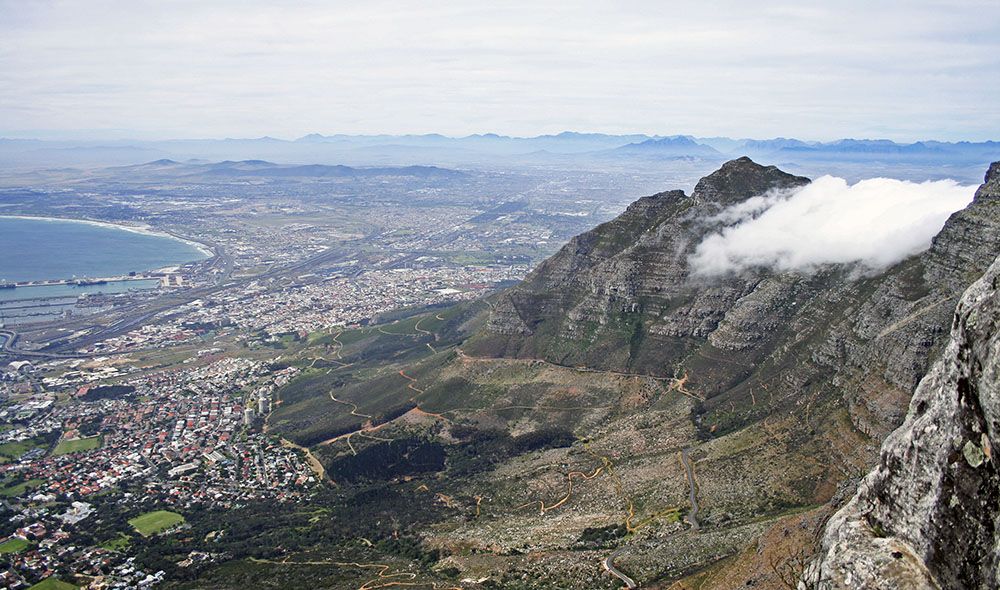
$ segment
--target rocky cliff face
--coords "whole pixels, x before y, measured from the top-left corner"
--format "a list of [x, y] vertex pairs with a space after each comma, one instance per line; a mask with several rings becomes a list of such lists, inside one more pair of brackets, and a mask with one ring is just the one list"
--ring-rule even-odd
[[1000, 258], [981, 279], [968, 289], [958, 306], [950, 339], [942, 357], [916, 389], [904, 424], [884, 441], [879, 466], [866, 477], [854, 498], [830, 520], [819, 557], [801, 588], [874, 588], [885, 589], [948, 588], [998, 588], [1000, 582], [1000, 476], [994, 450], [1000, 434]]
[[[725, 210], [759, 194], [801, 186], [809, 181], [740, 158], [702, 180], [691, 195], [675, 190], [640, 199], [618, 218], [574, 239], [517, 287], [495, 297], [489, 317], [455, 319], [457, 351], [437, 345], [437, 354], [342, 386], [329, 412], [343, 418], [345, 399], [373, 415], [419, 400], [403, 424], [387, 424], [385, 438], [412, 437], [418, 427], [445, 445], [457, 460], [435, 479], [434, 490], [465, 504], [438, 526], [425, 527], [443, 547], [456, 548], [448, 562], [470, 577], [542, 588], [610, 588], [618, 581], [604, 577], [600, 564], [614, 551], [616, 566], [646, 587], [785, 588], [798, 579], [826, 519], [877, 461], [883, 438], [903, 422], [913, 389], [946, 345], [958, 297], [1000, 253], [1000, 165], [993, 165], [973, 203], [951, 217], [929, 250], [875, 274], [859, 274], [856, 268], [829, 265], [809, 273], [780, 273], [761, 268], [709, 280], [692, 275], [688, 259], [705, 235], [726, 226]], [[946, 442], [948, 464], [972, 460], [949, 484], [929, 483], [913, 492], [904, 489], [905, 477], [871, 485], [880, 503], [871, 512], [881, 520], [852, 524], [895, 539], [878, 576], [907, 565], [923, 582], [957, 585], [984, 575], [994, 546], [987, 517], [997, 511], [990, 496], [977, 497], [993, 467], [992, 416], [984, 412], [981, 426]], [[580, 442], [511, 456], [486, 452], [499, 431], [518, 438], [571, 432]], [[922, 478], [927, 470], [917, 460], [935, 456], [934, 445], [888, 462], [888, 470]], [[298, 412], [311, 418], [334, 385], [319, 375]], [[314, 448], [327, 462], [353, 457], [355, 444]], [[947, 542], [968, 554], [963, 539], [975, 548], [961, 566], [948, 565]], [[596, 535], [605, 536], [599, 552], [582, 551]], [[697, 531], [679, 515], [697, 507]], [[362, 359], [369, 352], [359, 344], [350, 355]], [[461, 339], [482, 322], [489, 324], [466, 341]], [[970, 315], [965, 331], [978, 325]]]
[[640, 199], [614, 220], [572, 239], [559, 253], [543, 263], [518, 287], [508, 292], [496, 303], [486, 332], [469, 346], [482, 354], [525, 357], [540, 356], [555, 362], [664, 375], [696, 344], [691, 339], [703, 339], [715, 329], [727, 309], [752, 293], [759, 279], [728, 279], [707, 286], [690, 283], [688, 259], [701, 237], [721, 225], [705, 221], [729, 206], [769, 191], [806, 185], [809, 181], [743, 158], [729, 162], [699, 182], [691, 196], [675, 190]]
[[[910, 394], [941, 346], [958, 296], [1000, 251], [1000, 167], [994, 165], [970, 207], [952, 216], [930, 249], [874, 276], [857, 276], [857, 269], [831, 265], [811, 273], [780, 273], [759, 269], [707, 280], [693, 277], [687, 260], [705, 236], [726, 226], [718, 213], [751, 197], [804, 185], [810, 181], [741, 157], [700, 181], [690, 196], [678, 190], [640, 199], [618, 218], [576, 238], [495, 303], [486, 329], [465, 346], [472, 355], [541, 358], [559, 364], [663, 376], [689, 376], [688, 387], [706, 398], [697, 418], [705, 436], [731, 431], [768, 416], [780, 407], [795, 413], [822, 404], [844, 408], [855, 428], [869, 436], [872, 443], [860, 451], [859, 464], [873, 460], [879, 441], [901, 422]], [[767, 403], [759, 401], [766, 390]]]

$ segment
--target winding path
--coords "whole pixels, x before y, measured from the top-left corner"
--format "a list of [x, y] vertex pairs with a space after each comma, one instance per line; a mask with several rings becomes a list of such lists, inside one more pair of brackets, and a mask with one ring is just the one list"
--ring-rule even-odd
[[613, 562], [614, 558], [623, 552], [628, 547], [619, 547], [602, 561], [602, 565], [606, 571], [618, 578], [625, 584], [628, 589], [632, 589], [637, 588], [638, 584], [630, 577], [628, 575], [617, 569]]
[[697, 501], [696, 485], [693, 467], [689, 457], [687, 449], [681, 449], [681, 461], [686, 471], [689, 487], [689, 500], [691, 504], [691, 510], [684, 518], [691, 524], [692, 530], [699, 531], [700, 527], [697, 519], [697, 515], [699, 508]]

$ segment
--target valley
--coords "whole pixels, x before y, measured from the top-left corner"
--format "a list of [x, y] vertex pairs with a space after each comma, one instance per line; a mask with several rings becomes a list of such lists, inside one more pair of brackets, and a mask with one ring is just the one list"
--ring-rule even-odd
[[[514, 285], [454, 299], [412, 299], [412, 306], [367, 313], [365, 322], [321, 319], [302, 332], [269, 331], [238, 310], [247, 300], [290, 304], [317, 281], [302, 272], [344, 262], [350, 254], [325, 253], [251, 278], [226, 278], [188, 291], [171, 307], [133, 308], [163, 325], [192, 326], [193, 317], [211, 327], [192, 342], [106, 351], [157, 383], [188, 350], [202, 349], [187, 362], [197, 372], [237, 358], [253, 359], [253, 375], [283, 375], [278, 382], [248, 381], [242, 390], [219, 390], [235, 417], [244, 416], [245, 439], [255, 445], [255, 478], [271, 478], [270, 461], [294, 461], [295, 484], [269, 502], [263, 490], [245, 498], [225, 480], [209, 479], [221, 494], [234, 494], [239, 506], [182, 495], [160, 504], [184, 515], [183, 532], [136, 539], [106, 523], [94, 534], [105, 543], [126, 534], [141, 568], [162, 570], [165, 588], [227, 588], [295, 584], [355, 590], [398, 586], [436, 588], [723, 588], [748, 584], [779, 589], [799, 578], [828, 517], [876, 460], [879, 443], [903, 418], [910, 391], [940, 352], [958, 295], [1000, 251], [997, 177], [991, 176], [968, 207], [950, 217], [929, 250], [875, 273], [833, 264], [806, 272], [777, 272], [763, 266], [711, 279], [692, 276], [688, 255], [703, 236], [717, 230], [721, 212], [768, 191], [795, 189], [809, 181], [740, 157], [700, 180], [691, 193], [673, 191], [642, 198], [610, 221], [575, 237]], [[367, 258], [371, 270], [341, 274], [345, 285], [364, 286], [366, 272], [398, 277], [397, 296], [414, 276], [436, 276], [433, 267], [412, 271], [413, 255]], [[113, 341], [115, 335], [37, 349], [59, 361], [63, 350], [94, 358], [81, 344]], [[132, 513], [87, 496], [109, 524]], [[203, 310], [228, 310], [228, 322], [213, 324]], [[185, 490], [201, 484], [198, 471], [179, 476]], [[208, 308], [191, 307], [193, 300], [215, 299]], [[226, 457], [230, 445], [207, 445]], [[171, 490], [173, 473], [157, 485]]]

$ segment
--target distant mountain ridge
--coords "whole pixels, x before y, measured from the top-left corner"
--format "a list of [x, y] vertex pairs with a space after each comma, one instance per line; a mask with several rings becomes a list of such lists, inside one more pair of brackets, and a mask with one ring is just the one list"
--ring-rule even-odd
[[240, 177], [309, 178], [342, 178], [382, 176], [432, 178], [458, 178], [466, 176], [465, 172], [432, 166], [374, 167], [354, 167], [342, 165], [329, 165], [317, 164], [297, 165], [279, 164], [263, 160], [224, 161], [213, 163], [183, 163], [168, 159], [162, 159], [141, 164], [110, 169], [116, 171], [125, 171], [166, 172], [173, 176], [185, 177], [190, 176]]
[[453, 167], [558, 165], [573, 166], [633, 165], [643, 169], [650, 163], [668, 166], [677, 159], [700, 163], [698, 172], [712, 170], [727, 159], [744, 155], [798, 172], [831, 172], [862, 179], [866, 170], [913, 180], [950, 177], [974, 183], [983, 167], [1000, 158], [1000, 141], [950, 142], [928, 140], [905, 144], [883, 139], [843, 139], [825, 142], [806, 141], [794, 138], [744, 139], [682, 135], [612, 134], [567, 132], [531, 137], [514, 137], [489, 133], [455, 137], [438, 134], [408, 135], [323, 135], [315, 132], [291, 141], [269, 137], [190, 140], [168, 140], [62, 141], [0, 138], [0, 168], [89, 167], [124, 165], [167, 159], [183, 163], [193, 158], [209, 161], [236, 160], [262, 160], [292, 164], [346, 165], [351, 167], [430, 165]]
[[710, 146], [699, 143], [690, 137], [682, 136], [676, 136], [659, 139], [649, 139], [636, 143], [631, 143], [613, 150], [613, 154], [634, 155], [677, 156], [722, 156], [721, 152]]

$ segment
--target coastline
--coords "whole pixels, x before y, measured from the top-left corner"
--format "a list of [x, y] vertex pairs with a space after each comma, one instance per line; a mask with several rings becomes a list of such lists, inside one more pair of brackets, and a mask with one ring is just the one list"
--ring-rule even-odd
[[81, 223], [112, 228], [139, 234], [167, 238], [182, 242], [191, 246], [201, 253], [205, 258], [212, 258], [215, 254], [214, 250], [207, 244], [188, 238], [178, 236], [166, 231], [154, 229], [147, 224], [139, 225], [127, 225], [104, 221], [88, 219], [38, 216], [34, 215], [10, 215], [2, 214], [0, 219], [27, 219], [41, 221], [75, 223]]

